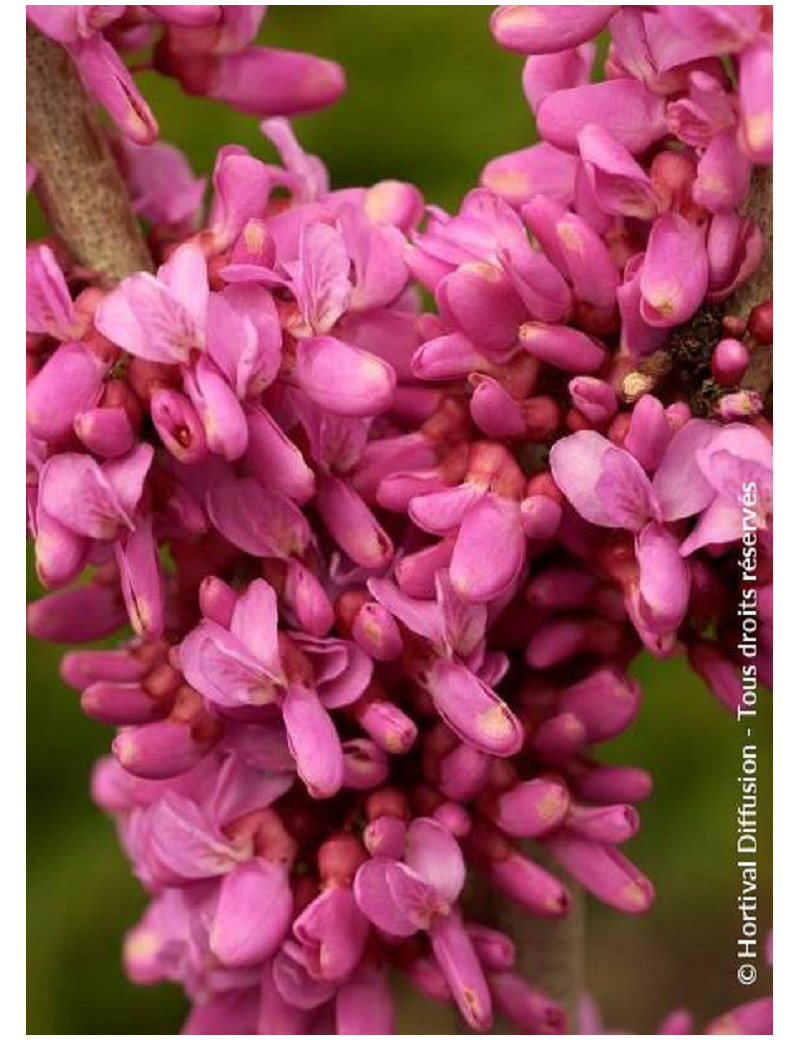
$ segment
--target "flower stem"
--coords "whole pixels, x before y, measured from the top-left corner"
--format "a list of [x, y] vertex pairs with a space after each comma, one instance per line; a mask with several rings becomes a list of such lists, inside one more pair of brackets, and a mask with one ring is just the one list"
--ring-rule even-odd
[[100, 275], [101, 281], [110, 284], [135, 271], [152, 269], [152, 261], [130, 203], [127, 190], [71, 60], [65, 50], [27, 24], [27, 158], [37, 169], [36, 192], [53, 230], [78, 265]]

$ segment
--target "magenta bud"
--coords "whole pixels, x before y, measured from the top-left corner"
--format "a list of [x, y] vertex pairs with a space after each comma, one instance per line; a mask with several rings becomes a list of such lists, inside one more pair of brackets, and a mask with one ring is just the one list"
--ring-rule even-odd
[[532, 989], [526, 980], [514, 972], [494, 972], [489, 975], [489, 984], [493, 1000], [499, 1012], [512, 1023], [523, 1035], [564, 1035], [566, 1030], [566, 1015], [563, 1008], [544, 994]]
[[566, 829], [585, 838], [605, 844], [619, 844], [625, 842], [638, 831], [639, 823], [638, 813], [631, 805], [620, 804], [597, 807], [587, 807], [572, 803], [564, 823]]
[[402, 638], [397, 624], [392, 615], [380, 604], [373, 602], [366, 602], [360, 609], [355, 619], [351, 635], [355, 642], [375, 660], [384, 661], [393, 660], [399, 656], [403, 648]]
[[470, 372], [479, 371], [485, 367], [487, 361], [474, 347], [468, 338], [460, 333], [451, 333], [425, 341], [416, 351], [411, 360], [411, 371], [418, 379], [433, 380], [448, 380], [466, 377]]
[[81, 691], [94, 683], [102, 682], [123, 683], [133, 683], [144, 677], [149, 666], [146, 662], [137, 658], [125, 650], [88, 650], [84, 651], [69, 651], [62, 657], [59, 670], [62, 680], [69, 685]]
[[511, 205], [519, 206], [527, 202], [536, 194], [546, 195], [565, 205], [573, 200], [577, 163], [577, 158], [544, 141], [534, 145], [490, 160], [481, 172], [480, 184], [494, 192]]
[[742, 152], [737, 142], [735, 130], [729, 129], [715, 135], [704, 152], [697, 167], [697, 176], [692, 187], [692, 197], [695, 202], [712, 213], [729, 212], [738, 208], [746, 196], [750, 182], [752, 167], [750, 160]]
[[100, 398], [108, 365], [99, 359], [81, 343], [64, 343], [58, 347], [42, 368], [26, 386], [26, 415], [28, 427], [35, 436], [45, 441], [58, 441], [70, 434], [77, 416], [93, 408]]
[[586, 634], [586, 620], [567, 617], [561, 617], [546, 623], [540, 627], [531, 639], [526, 649], [525, 658], [530, 667], [536, 669], [548, 669], [560, 664], [575, 656], [582, 649]]
[[506, 389], [495, 379], [487, 376], [481, 376], [475, 380], [474, 390], [470, 402], [470, 412], [473, 420], [480, 430], [488, 436], [497, 439], [506, 439], [523, 437], [529, 432], [522, 412], [521, 403], [510, 395]]
[[404, 822], [396, 817], [390, 816], [381, 816], [371, 821], [366, 827], [363, 834], [363, 842], [371, 856], [386, 856], [397, 859], [402, 859], [405, 850], [406, 826]]
[[570, 904], [569, 896], [563, 885], [546, 870], [518, 852], [512, 851], [508, 858], [490, 861], [489, 870], [491, 881], [496, 889], [535, 915], [546, 917], [564, 917], [568, 911]]
[[519, 328], [519, 345], [537, 359], [563, 371], [578, 374], [595, 372], [602, 365], [606, 357], [606, 352], [599, 344], [580, 331], [567, 326], [534, 322], [527, 322]]
[[679, 214], [669, 213], [656, 219], [652, 226], [641, 270], [640, 286], [642, 297], [639, 311], [647, 324], [659, 328], [672, 327], [689, 319], [701, 304], [709, 286], [709, 260], [706, 248], [705, 229], [694, 224]]
[[603, 29], [618, 7], [609, 5], [578, 5], [566, 6], [544, 5], [503, 5], [495, 8], [490, 21], [490, 29], [498, 43], [507, 49], [527, 54], [545, 54], [564, 51], [592, 38]]
[[77, 415], [74, 421], [75, 433], [88, 450], [104, 458], [112, 458], [127, 454], [135, 445], [135, 433], [125, 408], [119, 407], [98, 407]]
[[170, 711], [172, 701], [168, 698], [154, 698], [138, 683], [101, 682], [88, 686], [81, 695], [81, 707], [85, 714], [97, 721], [112, 725], [138, 725], [164, 718]]
[[433, 818], [457, 838], [463, 838], [470, 833], [472, 826], [472, 820], [466, 808], [458, 802], [450, 801], [444, 801], [432, 813]]
[[373, 741], [363, 738], [355, 738], [342, 743], [342, 750], [344, 754], [344, 774], [342, 787], [354, 790], [369, 790], [385, 782], [389, 775], [389, 765], [385, 752]]
[[771, 344], [773, 340], [773, 301], [771, 297], [754, 307], [749, 314], [746, 328], [757, 341], [762, 344]]
[[646, 471], [651, 472], [657, 468], [661, 461], [672, 434], [663, 404], [656, 397], [646, 393], [636, 403], [630, 416], [630, 421], [623, 440], [623, 445], [628, 452], [636, 457]]
[[634, 155], [641, 153], [663, 136], [666, 126], [664, 99], [635, 79], [624, 77], [558, 91], [542, 101], [537, 112], [537, 128], [542, 138], [558, 148], [570, 151], [577, 150], [580, 132], [590, 123], [606, 130], [621, 145]]
[[641, 700], [641, 690], [637, 682], [613, 667], [605, 667], [562, 690], [559, 703], [562, 710], [573, 714], [581, 720], [585, 727], [590, 742], [610, 739], [624, 730], [635, 719]]
[[209, 97], [226, 103], [238, 111], [258, 116], [293, 115], [312, 111], [332, 103], [344, 91], [344, 73], [337, 63], [298, 52], [250, 45], [232, 54], [213, 55], [173, 54], [163, 60], [168, 63], [164, 70], [178, 78], [184, 90], [189, 94]]
[[714, 349], [711, 359], [711, 368], [713, 377], [721, 386], [730, 387], [737, 385], [748, 368], [750, 361], [750, 355], [743, 343], [735, 339], [727, 338], [720, 341]]
[[302, 504], [312, 497], [315, 487], [314, 474], [305, 461], [299, 448], [293, 443], [268, 412], [260, 407], [249, 405], [246, 410], [249, 433], [246, 461], [252, 473], [266, 486]]
[[416, 724], [395, 703], [378, 698], [370, 698], [362, 705], [356, 703], [355, 712], [359, 722], [365, 731], [380, 748], [390, 754], [403, 754], [409, 751], [417, 739], [418, 732]]
[[238, 599], [236, 591], [229, 585], [221, 579], [213, 575], [209, 575], [201, 582], [199, 590], [199, 603], [202, 614], [210, 620], [214, 621], [225, 628], [229, 628]]
[[459, 744], [455, 749], [443, 756], [439, 763], [439, 788], [448, 798], [462, 801], [466, 801], [476, 796], [485, 786], [491, 765], [491, 757], [483, 752], [466, 744]]
[[379, 224], [387, 224], [408, 232], [420, 221], [424, 213], [424, 200], [418, 189], [412, 184], [394, 180], [385, 180], [376, 183], [366, 190], [363, 204], [365, 212], [372, 222]]
[[654, 897], [654, 891], [651, 882], [629, 860], [613, 847], [562, 832], [557, 836], [544, 840], [544, 845], [553, 856], [574, 878], [597, 898], [611, 906], [626, 913], [641, 913], [648, 909]]
[[647, 800], [652, 792], [652, 778], [646, 771], [635, 767], [604, 765], [595, 765], [584, 773], [572, 778], [572, 784], [575, 791], [581, 798], [597, 803], [636, 802]]
[[453, 555], [454, 539], [442, 539], [432, 546], [402, 557], [395, 565], [395, 577], [401, 590], [408, 595], [417, 598], [430, 598], [436, 595], [436, 574], [443, 568], [447, 568]]
[[569, 384], [569, 391], [573, 406], [593, 424], [601, 424], [610, 421], [618, 410], [618, 404], [616, 396], [610, 385], [603, 380], [589, 376], [579, 376], [572, 379]]
[[514, 965], [516, 957], [516, 949], [513, 941], [504, 933], [474, 922], [468, 922], [465, 927], [481, 964], [488, 972], [505, 971]]
[[337, 476], [320, 474], [315, 505], [333, 538], [353, 561], [371, 570], [380, 570], [388, 564], [393, 554], [393, 545], [388, 535], [380, 525], [370, 509], [349, 483]]
[[127, 622], [127, 613], [116, 587], [98, 584], [91, 584], [60, 590], [47, 595], [27, 606], [27, 628], [30, 635], [45, 642], [68, 643], [81, 643], [103, 638], [110, 635]]
[[537, 778], [519, 784], [498, 796], [492, 815], [492, 821], [505, 833], [513, 837], [537, 837], [559, 826], [564, 819], [570, 807], [570, 798], [568, 790], [560, 780]]
[[213, 747], [220, 735], [220, 725], [201, 710], [188, 720], [175, 712], [167, 719], [122, 730], [112, 743], [112, 751], [122, 767], [134, 775], [147, 779], [164, 779], [185, 773], [200, 761]]
[[547, 540], [554, 537], [560, 525], [562, 516], [562, 506], [547, 495], [533, 494], [523, 500], [520, 504], [520, 520], [526, 537], [532, 540]]
[[284, 596], [294, 613], [301, 629], [314, 636], [323, 637], [329, 632], [334, 622], [334, 611], [324, 587], [316, 575], [293, 557], [288, 560]]
[[585, 607], [590, 601], [593, 594], [598, 587], [598, 579], [583, 569], [566, 566], [553, 566], [533, 577], [527, 591], [527, 599], [534, 606], [547, 610], [567, 610]]
[[426, 998], [438, 1002], [450, 1003], [452, 999], [450, 988], [442, 970], [431, 955], [415, 957], [411, 962], [401, 964], [401, 969], [414, 987]]
[[573, 713], [564, 712], [547, 720], [538, 727], [531, 741], [531, 746], [537, 754], [547, 761], [559, 762], [570, 757], [582, 748], [587, 743], [587, 730], [582, 720]]
[[209, 452], [204, 428], [196, 409], [185, 395], [177, 391], [169, 389], [158, 389], [151, 396], [150, 405], [153, 422], [164, 444], [172, 455], [184, 464], [192, 464], [201, 460]]

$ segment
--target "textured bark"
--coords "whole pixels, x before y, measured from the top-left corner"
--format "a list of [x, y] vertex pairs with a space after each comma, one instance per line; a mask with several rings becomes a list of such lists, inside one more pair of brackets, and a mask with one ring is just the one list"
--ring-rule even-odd
[[152, 260], [131, 207], [127, 190], [71, 61], [65, 50], [28, 23], [26, 48], [27, 56], [26, 112], [27, 116], [27, 158], [38, 170], [35, 189], [53, 231], [79, 266], [98, 273], [103, 284], [111, 284], [136, 270], [152, 270]]

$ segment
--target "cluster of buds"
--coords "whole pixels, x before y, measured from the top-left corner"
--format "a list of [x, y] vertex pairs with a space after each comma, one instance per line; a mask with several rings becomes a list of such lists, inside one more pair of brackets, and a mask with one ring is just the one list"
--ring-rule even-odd
[[[755, 308], [748, 323], [724, 317], [724, 302], [759, 264], [761, 232], [739, 212], [754, 162], [766, 161], [763, 113], [771, 40], [760, 8], [498, 8], [492, 23], [499, 42], [531, 52], [524, 81], [544, 142], [490, 164], [455, 216], [428, 206], [413, 186], [395, 181], [332, 192], [322, 162], [303, 152], [284, 119], [262, 124], [283, 162], [273, 166], [233, 145], [219, 152], [207, 217], [191, 170], [171, 149], [119, 155], [159, 267], [104, 289], [41, 242], [28, 248], [29, 517], [39, 578], [52, 591], [29, 609], [31, 633], [64, 644], [95, 640], [129, 623], [135, 635], [116, 649], [69, 651], [61, 668], [89, 716], [117, 727], [111, 755], [96, 767], [94, 797], [110, 813], [151, 905], [126, 942], [126, 968], [137, 982], [179, 981], [193, 1003], [185, 1033], [392, 1033], [391, 971], [401, 972], [425, 997], [454, 1003], [472, 1029], [489, 1029], [495, 1009], [524, 1033], [564, 1033], [564, 1011], [514, 971], [515, 943], [463, 899], [467, 867], [531, 915], [557, 919], [571, 912], [566, 874], [595, 897], [628, 914], [648, 909], [654, 887], [618, 847], [634, 834], [652, 782], [642, 769], [602, 764], [596, 748], [634, 722], [642, 693], [627, 669], [643, 648], [661, 657], [683, 653], [729, 710], [738, 706], [737, 607], [744, 488], [752, 520], [760, 679], [768, 679], [771, 590], [771, 427], [756, 405], [700, 412], [685, 388], [689, 361], [731, 395], [741, 392], [755, 349], [771, 342], [771, 303]], [[175, 7], [156, 58], [191, 87], [253, 49], [230, 55], [220, 40], [249, 44], [235, 8], [214, 9], [214, 27], [185, 23], [196, 8]], [[611, 18], [606, 82], [587, 85], [591, 36]], [[660, 351], [675, 370], [643, 392], [629, 390]], [[57, 11], [149, 11], [141, 8], [33, 8], [41, 26]], [[705, 334], [699, 348], [680, 353], [681, 336]], [[738, 87], [731, 82], [724, 56], [739, 62]], [[688, 53], [681, 17], [696, 20]]]

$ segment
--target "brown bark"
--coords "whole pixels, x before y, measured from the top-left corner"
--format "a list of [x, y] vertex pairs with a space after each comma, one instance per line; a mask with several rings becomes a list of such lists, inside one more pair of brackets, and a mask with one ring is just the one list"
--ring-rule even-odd
[[108, 285], [135, 271], [152, 269], [152, 260], [131, 207], [127, 190], [70, 58], [62, 47], [45, 37], [33, 25], [27, 24], [27, 74], [26, 78], [27, 158], [37, 169], [35, 189], [53, 231], [79, 266], [98, 274], [102, 283]]

